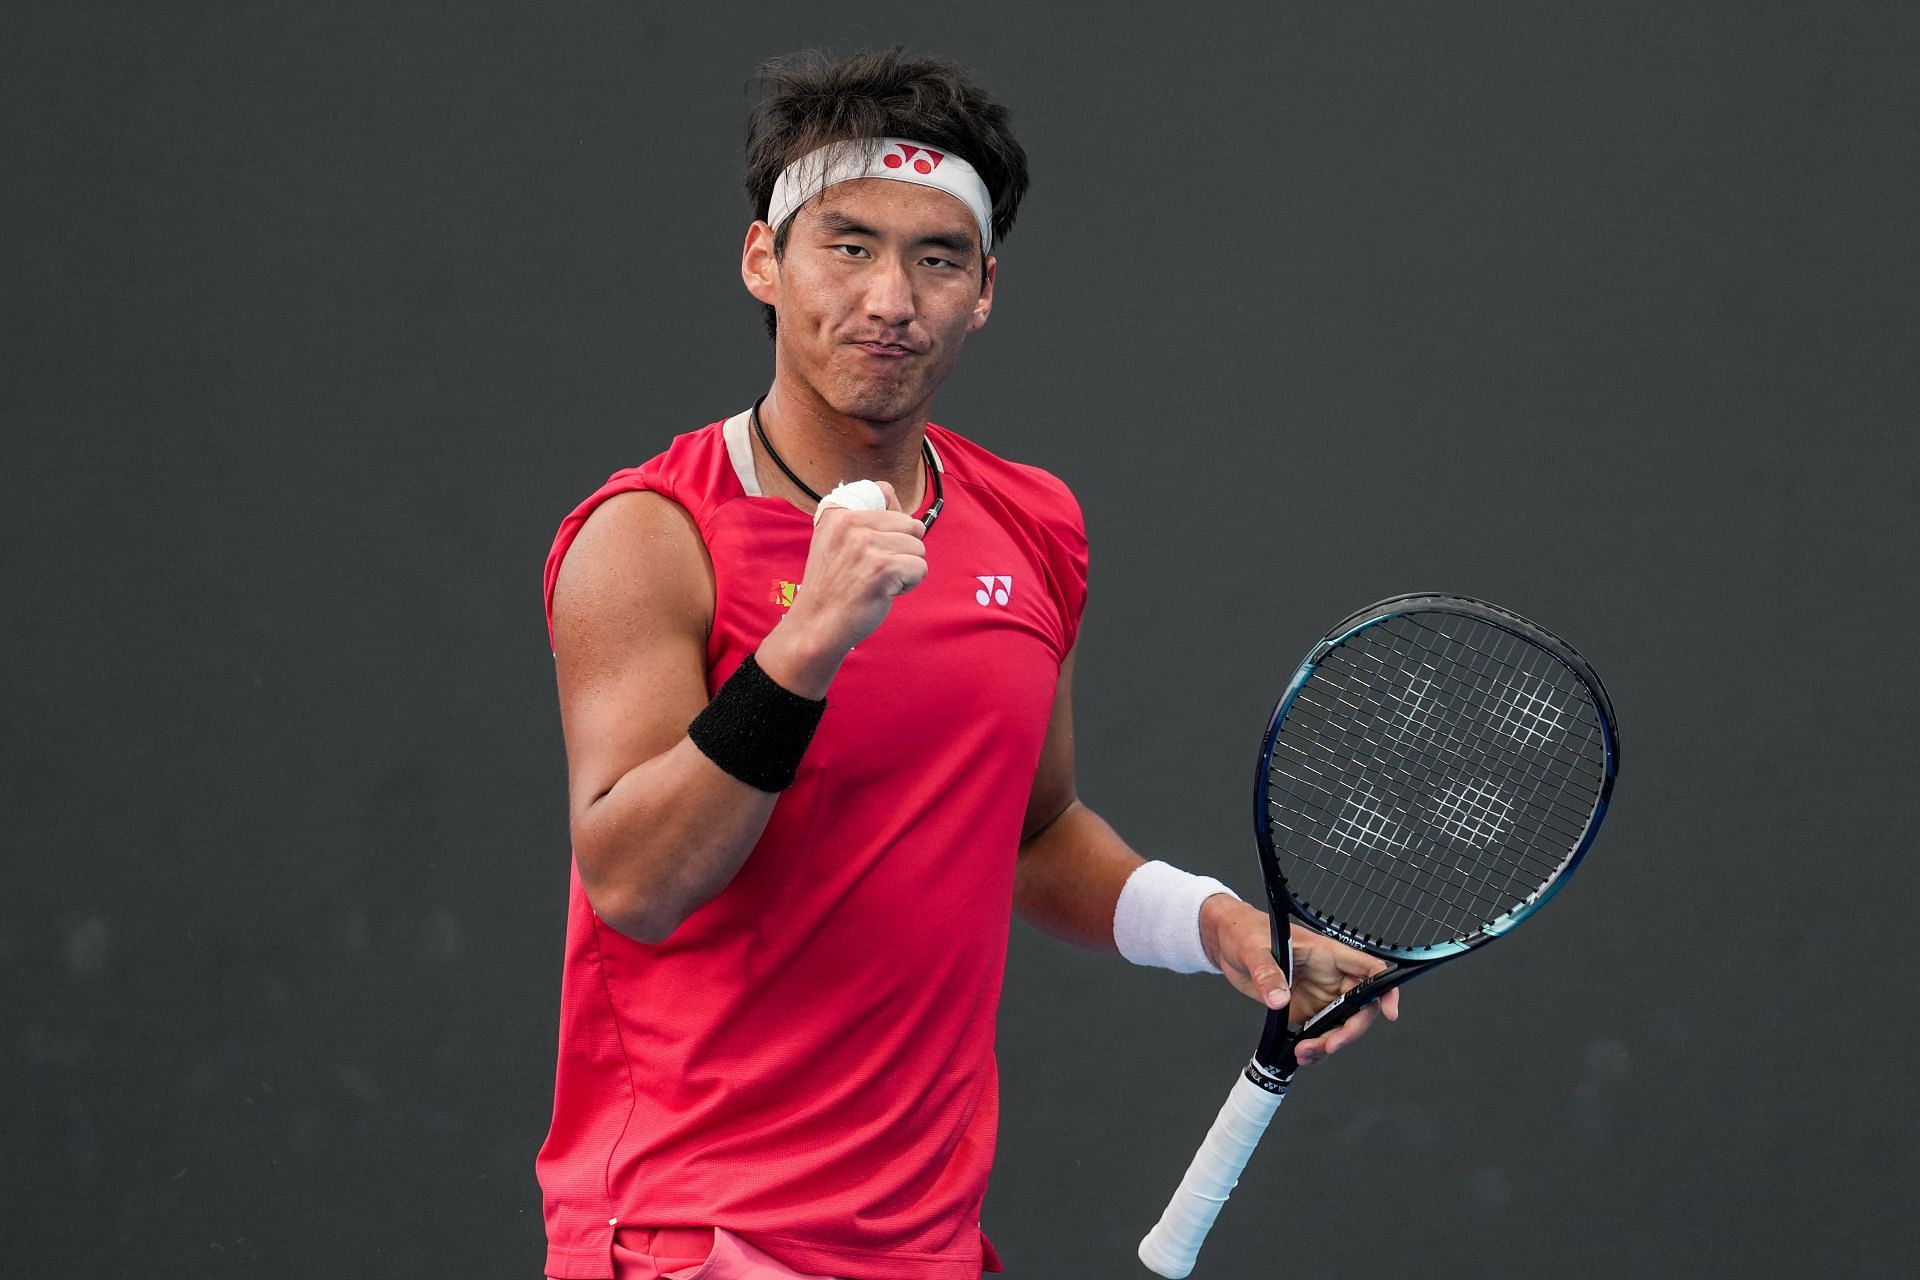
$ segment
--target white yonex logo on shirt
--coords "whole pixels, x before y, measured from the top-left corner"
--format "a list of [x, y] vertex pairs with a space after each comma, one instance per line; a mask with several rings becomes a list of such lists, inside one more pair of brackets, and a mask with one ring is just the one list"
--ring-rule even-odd
[[1003, 606], [1008, 604], [1013, 581], [1011, 576], [1003, 575], [977, 575], [975, 580], [983, 585], [975, 593], [976, 602], [983, 607], [991, 603]]

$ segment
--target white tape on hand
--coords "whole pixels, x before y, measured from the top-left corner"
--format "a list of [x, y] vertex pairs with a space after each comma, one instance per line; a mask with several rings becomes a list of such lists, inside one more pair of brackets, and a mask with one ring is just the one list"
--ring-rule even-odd
[[885, 495], [876, 482], [863, 479], [841, 484], [832, 490], [821, 499], [814, 514], [814, 521], [816, 525], [824, 512], [831, 507], [839, 507], [855, 511], [876, 510], [885, 510], [887, 505]]

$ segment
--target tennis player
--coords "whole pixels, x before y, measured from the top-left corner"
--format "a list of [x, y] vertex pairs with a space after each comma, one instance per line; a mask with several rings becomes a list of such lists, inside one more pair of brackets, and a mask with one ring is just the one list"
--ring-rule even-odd
[[[755, 212], [740, 259], [745, 288], [766, 307], [775, 361], [765, 397], [613, 478], [564, 521], [547, 566], [546, 589], [568, 758], [574, 859], [553, 1122], [538, 1161], [553, 1278], [954, 1280], [1000, 1269], [979, 1219], [996, 1137], [995, 1020], [1012, 911], [1056, 937], [1173, 970], [1218, 972], [1248, 997], [1305, 1015], [1380, 965], [1303, 931], [1291, 993], [1272, 958], [1267, 916], [1215, 882], [1139, 856], [1075, 795], [1071, 688], [1088, 561], [1081, 514], [1065, 484], [929, 422], [934, 395], [993, 308], [997, 259], [1028, 179], [1004, 109], [949, 63], [891, 52], [771, 63], [749, 134], [747, 184]], [[1300, 1052], [1311, 1063], [1364, 1033], [1371, 1011]]]

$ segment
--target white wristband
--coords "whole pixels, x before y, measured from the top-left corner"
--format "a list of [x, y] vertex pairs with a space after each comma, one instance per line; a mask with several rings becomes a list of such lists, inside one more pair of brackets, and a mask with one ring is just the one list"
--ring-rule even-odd
[[1164, 968], [1179, 972], [1221, 972], [1208, 958], [1200, 939], [1199, 912], [1204, 900], [1220, 892], [1239, 899], [1220, 880], [1186, 873], [1164, 862], [1151, 861], [1137, 868], [1125, 883], [1116, 906], [1113, 927], [1114, 940], [1121, 955], [1132, 963]]

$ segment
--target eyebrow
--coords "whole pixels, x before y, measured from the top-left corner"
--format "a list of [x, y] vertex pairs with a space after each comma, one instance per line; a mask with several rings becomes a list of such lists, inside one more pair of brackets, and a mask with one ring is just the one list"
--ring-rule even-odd
[[947, 234], [934, 234], [922, 237], [918, 243], [944, 249], [957, 255], [972, 253], [976, 247], [972, 237]]
[[817, 216], [821, 229], [831, 234], [841, 235], [848, 234], [879, 238], [879, 232], [843, 214], [833, 211], [823, 211]]
[[[818, 214], [819, 229], [830, 235], [851, 235], [882, 239], [880, 232], [838, 211], [826, 210]], [[960, 234], [935, 233], [919, 237], [914, 243], [939, 248], [955, 254], [970, 254], [976, 250], [972, 237]]]

